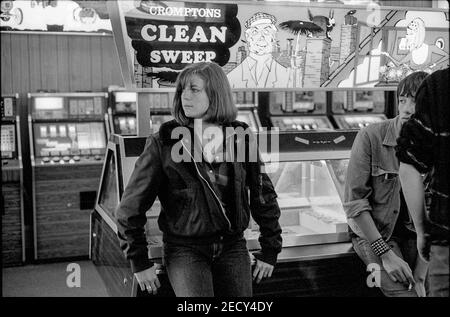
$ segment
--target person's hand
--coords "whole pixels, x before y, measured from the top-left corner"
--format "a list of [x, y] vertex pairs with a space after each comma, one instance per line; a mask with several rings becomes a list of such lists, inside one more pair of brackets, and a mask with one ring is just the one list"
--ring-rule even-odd
[[256, 280], [256, 283], [259, 283], [263, 278], [267, 278], [271, 277], [274, 267], [274, 266], [264, 262], [257, 259], [256, 258], [256, 263], [255, 267], [253, 271], [253, 280]]
[[406, 284], [415, 285], [415, 281], [411, 270], [407, 262], [406, 262], [391, 250], [388, 251], [381, 256], [382, 264], [388, 275], [394, 282], [398, 282]]
[[415, 281], [416, 281], [414, 287], [415, 290], [419, 298], [420, 297], [426, 297], [426, 292], [425, 288], [424, 281], [425, 280], [421, 279], [416, 278]]
[[427, 235], [422, 234], [418, 234], [417, 237], [417, 248], [419, 255], [425, 262], [429, 262], [430, 251], [430, 247], [429, 236]]
[[138, 272], [134, 273], [136, 279], [139, 284], [142, 291], [148, 290], [147, 291], [151, 294], [155, 295], [157, 294], [157, 290], [161, 285], [157, 276], [156, 271], [156, 265], [153, 265], [153, 266], [145, 270]]

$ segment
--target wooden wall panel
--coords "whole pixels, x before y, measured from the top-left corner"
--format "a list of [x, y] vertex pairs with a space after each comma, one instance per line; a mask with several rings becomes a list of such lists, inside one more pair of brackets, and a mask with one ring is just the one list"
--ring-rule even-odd
[[57, 41], [55, 35], [40, 35], [40, 49], [41, 71], [41, 86], [43, 89], [54, 90], [58, 90], [57, 61]]
[[[25, 93], [30, 92], [35, 92], [38, 90], [43, 88], [41, 80], [42, 80], [41, 71], [42, 70], [41, 65], [41, 60], [40, 56], [41, 52], [40, 47], [40, 37], [35, 35], [30, 35], [28, 39], [29, 59], [28, 61], [29, 65], [30, 74], [29, 75], [29, 91], [18, 91], [18, 93], [23, 92]], [[17, 52], [12, 52], [13, 55]], [[16, 38], [15, 34], [13, 37]]]
[[23, 241], [22, 239], [20, 195], [20, 183], [14, 182], [10, 183], [3, 183], [2, 186], [1, 193], [4, 199], [4, 210], [2, 210], [2, 263], [3, 267], [13, 266], [22, 264], [22, 245]]
[[12, 93], [12, 79], [11, 77], [12, 73], [11, 68], [12, 70], [11, 39], [11, 35], [7, 34], [1, 34], [1, 87], [2, 93]]
[[60, 92], [66, 92], [70, 91], [70, 76], [67, 75], [70, 74], [69, 51], [69, 38], [66, 36], [57, 36], [56, 41], [57, 39], [57, 61], [56, 66], [57, 70], [58, 88]]
[[119, 61], [112, 36], [55, 35], [39, 34], [21, 34], [1, 33], [1, 78], [2, 82], [1, 89], [2, 94], [18, 93], [23, 94], [40, 90], [53, 90], [61, 92], [90, 91], [104, 91], [109, 85], [122, 85], [122, 79]]
[[102, 83], [102, 55], [101, 42], [94, 37], [90, 37], [89, 39], [90, 51], [92, 52], [90, 60], [90, 65], [91, 65], [90, 69], [91, 85], [93, 88], [93, 90], [101, 90], [105, 87], [101, 87]]

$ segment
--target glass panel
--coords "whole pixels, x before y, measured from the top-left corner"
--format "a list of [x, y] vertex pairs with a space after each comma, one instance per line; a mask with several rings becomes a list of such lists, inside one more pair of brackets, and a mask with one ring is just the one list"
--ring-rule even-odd
[[1, 158], [13, 158], [16, 150], [16, 142], [15, 129], [14, 125], [4, 124], [1, 127]]
[[[273, 164], [266, 164], [266, 171], [271, 179], [278, 197], [278, 201], [281, 211], [280, 224], [282, 228], [284, 237], [307, 236], [312, 236], [342, 233], [347, 231], [346, 217], [343, 208], [340, 194], [341, 188], [337, 189], [334, 179], [343, 174], [345, 179], [346, 164], [344, 160], [336, 162], [330, 161], [332, 164], [333, 177], [325, 160], [319, 160], [317, 161], [293, 162], [280, 162], [278, 168]], [[256, 230], [252, 230], [251, 238], [257, 238], [257, 234]], [[340, 187], [343, 180], [340, 177], [338, 183]], [[255, 225], [253, 222], [251, 229], [255, 229]]]
[[344, 201], [344, 189], [349, 161], [349, 159], [342, 159], [340, 160], [327, 160], [326, 162], [332, 178], [342, 202]]
[[118, 204], [118, 199], [116, 171], [115, 159], [114, 154], [112, 150], [108, 150], [107, 156], [105, 164], [106, 164], [102, 184], [99, 195], [99, 205], [109, 214], [112, 219], [115, 219], [114, 214]]

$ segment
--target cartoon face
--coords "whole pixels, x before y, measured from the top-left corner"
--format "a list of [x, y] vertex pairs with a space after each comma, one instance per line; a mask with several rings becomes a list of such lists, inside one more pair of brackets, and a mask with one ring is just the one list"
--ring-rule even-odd
[[409, 50], [413, 50], [419, 47], [423, 44], [425, 36], [425, 26], [423, 21], [419, 18], [414, 18], [407, 26], [406, 33], [405, 37], [407, 41], [406, 45]]
[[258, 55], [264, 55], [269, 54], [273, 51], [273, 46], [276, 41], [275, 34], [276, 36], [276, 29], [274, 25], [269, 23], [262, 23], [253, 26], [246, 30], [246, 38], [248, 45], [249, 51]]

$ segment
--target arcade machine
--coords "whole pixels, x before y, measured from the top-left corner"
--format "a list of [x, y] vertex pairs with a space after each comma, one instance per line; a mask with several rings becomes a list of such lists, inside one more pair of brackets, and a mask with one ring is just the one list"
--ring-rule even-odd
[[1, 95], [1, 152], [2, 194], [1, 200], [2, 220], [2, 263], [3, 267], [21, 265], [25, 260], [25, 228], [24, 224], [23, 177], [23, 168], [21, 148], [20, 123], [18, 111], [18, 102], [19, 95]]
[[389, 92], [382, 90], [344, 90], [340, 91], [332, 91], [332, 109], [333, 117], [338, 129], [360, 129], [374, 123], [383, 121], [387, 119], [386, 114], [386, 105], [387, 95]]
[[269, 96], [269, 106], [270, 120], [273, 127], [277, 127], [283, 131], [299, 131], [322, 130], [333, 130], [333, 126], [326, 115], [326, 91], [315, 90], [317, 91], [284, 91], [271, 92]]
[[129, 91], [119, 88], [116, 89], [109, 86], [108, 90], [109, 94], [108, 117], [107, 131], [108, 139], [111, 134], [128, 135], [136, 135], [137, 133], [136, 115], [137, 103], [137, 93], [133, 91]]
[[233, 95], [233, 100], [235, 104], [238, 109], [237, 120], [247, 123], [251, 129], [255, 132], [259, 131], [262, 126], [259, 118], [257, 110], [258, 104], [258, 93], [254, 91], [244, 90], [240, 90], [234, 89], [232, 93]]
[[82, 256], [87, 256], [89, 252], [89, 217], [94, 205], [103, 164], [106, 145], [106, 114], [107, 93], [33, 93], [28, 95], [30, 112], [29, 116], [30, 146], [32, 170], [33, 206], [35, 260], [42, 260]]
[[[171, 112], [173, 99], [174, 99], [174, 90], [166, 88], [167, 89], [143, 89], [142, 92], [139, 92], [139, 102], [145, 104], [149, 104], [150, 114], [150, 131], [153, 133], [158, 132], [160, 127], [162, 123], [169, 121], [173, 119]], [[142, 110], [142, 107], [138, 108]]]

